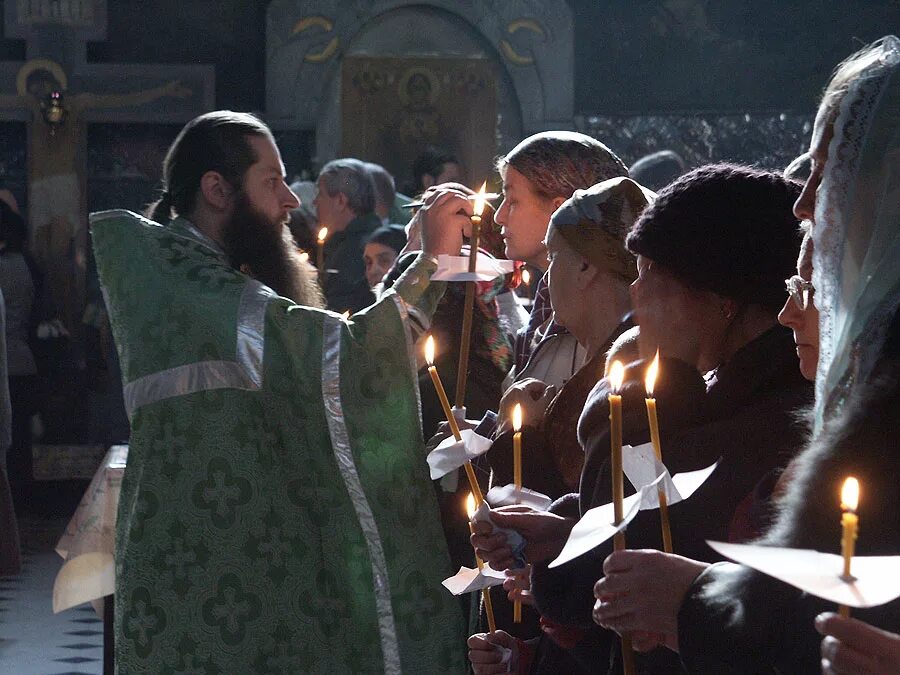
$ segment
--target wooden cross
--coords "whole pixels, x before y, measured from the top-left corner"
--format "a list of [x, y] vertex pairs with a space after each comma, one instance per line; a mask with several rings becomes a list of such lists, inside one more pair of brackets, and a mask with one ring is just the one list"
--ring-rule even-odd
[[27, 215], [33, 253], [42, 266], [54, 309], [72, 335], [77, 336], [84, 306], [87, 235], [86, 190], [86, 127], [91, 122], [122, 123], [182, 123], [214, 107], [214, 66], [203, 65], [86, 63], [86, 42], [106, 40], [107, 0], [21, 0], [4, 2], [5, 37], [26, 40], [26, 62], [0, 62], [0, 119], [28, 121], [28, 184]]

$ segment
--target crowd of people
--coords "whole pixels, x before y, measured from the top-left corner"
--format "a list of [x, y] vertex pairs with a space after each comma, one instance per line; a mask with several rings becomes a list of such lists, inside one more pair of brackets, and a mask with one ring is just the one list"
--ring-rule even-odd
[[[643, 511], [626, 528], [629, 551], [602, 545], [563, 566], [549, 568], [578, 517], [590, 507], [610, 501], [608, 381], [602, 379], [590, 394], [577, 424], [584, 460], [578, 491], [560, 499], [545, 513], [516, 508], [494, 510], [493, 525], [516, 530], [525, 537], [525, 557], [532, 566], [529, 583], [507, 580], [511, 596], [536, 604], [546, 633], [587, 671], [624, 668], [617, 634], [626, 637], [638, 654], [633, 667], [642, 672], [895, 672], [900, 666], [900, 615], [896, 601], [845, 618], [832, 613], [828, 603], [747, 567], [724, 561], [705, 541], [756, 541], [767, 545], [833, 551], [839, 547], [837, 495], [846, 476], [857, 476], [866, 493], [859, 505], [860, 519], [876, 529], [859, 536], [858, 554], [897, 555], [900, 522], [890, 506], [897, 497], [897, 455], [890, 431], [896, 426], [897, 365], [896, 310], [900, 297], [897, 279], [896, 143], [900, 117], [900, 41], [888, 36], [840, 64], [826, 89], [814, 126], [809, 154], [811, 170], [804, 184], [769, 173], [729, 166], [701, 167], [672, 181], [641, 214], [621, 244], [637, 257], [637, 276], [630, 289], [641, 359], [630, 365], [622, 392], [624, 410], [642, 410], [628, 399], [645, 396], [640, 378], [658, 348], [665, 377], [654, 394], [667, 415], [659, 424], [667, 445], [666, 466], [674, 473], [719, 463], [713, 475], [690, 499], [669, 508], [675, 554], [663, 553], [658, 514]], [[476, 673], [506, 672], [511, 649], [521, 672], [559, 672], [554, 653], [499, 631], [470, 637], [470, 654]], [[513, 555], [507, 539], [487, 523], [478, 523], [472, 541], [477, 553], [497, 568], [510, 567]], [[647, 417], [625, 413], [622, 436], [633, 445], [648, 441]]]
[[[888, 35], [838, 64], [819, 106], [808, 152], [782, 173], [722, 162], [688, 170], [674, 153], [660, 153], [629, 169], [610, 147], [586, 135], [559, 130], [531, 135], [497, 161], [503, 202], [483, 214], [479, 254], [518, 261], [539, 276], [526, 306], [519, 271], [474, 285], [467, 395], [454, 425], [485, 437], [487, 450], [472, 462], [481, 491], [514, 482], [513, 407], [524, 411], [522, 484], [551, 498], [549, 509], [502, 505], [470, 524], [463, 505], [471, 489], [462, 468], [431, 482], [424, 456], [452, 433], [420, 348], [428, 334], [441, 346], [433, 363], [449, 385], [456, 380], [467, 284], [432, 280], [441, 256], [471, 255], [474, 205], [457, 157], [431, 148], [413, 166], [415, 203], [397, 192], [392, 176], [381, 166], [346, 157], [324, 164], [315, 183], [290, 185], [271, 131], [253, 115], [218, 110], [184, 127], [165, 158], [161, 196], [143, 216], [120, 210], [91, 216], [95, 253], [121, 363], [132, 436], [119, 507], [116, 546], [116, 661], [121, 672], [199, 668], [228, 672], [723, 673], [900, 673], [900, 600], [839, 617], [826, 601], [721, 556], [709, 540], [838, 552], [840, 541], [838, 495], [847, 475], [861, 483], [859, 555], [900, 556], [899, 471], [895, 440], [900, 372], [897, 308], [900, 303], [900, 40]], [[661, 375], [654, 390], [669, 474], [716, 467], [691, 497], [668, 507], [672, 553], [656, 510], [640, 511], [626, 527], [627, 551], [609, 541], [564, 564], [552, 566], [582, 515], [615, 499], [610, 395], [622, 396], [622, 440], [634, 448], [650, 441], [644, 373], [655, 358]], [[507, 576], [502, 586], [456, 601], [440, 582], [476, 557]], [[14, 479], [19, 452], [0, 475], [0, 573], [18, 566], [5, 474]], [[6, 206], [1, 200], [3, 275], [21, 268]], [[5, 353], [14, 354], [23, 309], [7, 297]], [[10, 392], [30, 373], [23, 351], [8, 363]], [[626, 363], [623, 383], [608, 377], [611, 362]], [[525, 605], [521, 621], [514, 618], [513, 601]], [[497, 627], [485, 631], [488, 610]]]

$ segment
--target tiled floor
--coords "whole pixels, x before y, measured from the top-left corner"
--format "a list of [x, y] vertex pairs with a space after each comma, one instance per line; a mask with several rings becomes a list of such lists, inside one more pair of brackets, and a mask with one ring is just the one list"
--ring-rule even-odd
[[24, 566], [23, 572], [15, 577], [0, 578], [0, 673], [20, 675], [94, 675], [102, 672], [103, 646], [103, 624], [88, 604], [54, 615], [52, 611], [52, 594], [54, 579], [63, 561], [51, 548], [66, 522], [33, 520], [21, 524], [23, 532]]

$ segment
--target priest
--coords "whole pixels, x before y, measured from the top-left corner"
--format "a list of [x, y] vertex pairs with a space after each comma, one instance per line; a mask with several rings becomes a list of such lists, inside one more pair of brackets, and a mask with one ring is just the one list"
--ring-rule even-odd
[[439, 581], [451, 572], [423, 451], [410, 351], [413, 328], [426, 323], [444, 289], [430, 280], [438, 253], [458, 254], [471, 205], [456, 193], [441, 191], [422, 209], [423, 253], [381, 300], [347, 320], [336, 314], [295, 304], [259, 280], [267, 277], [259, 259], [243, 260], [234, 241], [278, 241], [297, 199], [284, 182], [284, 167], [270, 130], [254, 116], [219, 110], [194, 119], [179, 133], [164, 162], [164, 191], [149, 220], [124, 210], [93, 214], [91, 221], [96, 256], [122, 366], [126, 406], [132, 427], [129, 463], [123, 479], [116, 537], [116, 655], [119, 672], [423, 672], [461, 672], [464, 667], [462, 619], [457, 601], [443, 592]]

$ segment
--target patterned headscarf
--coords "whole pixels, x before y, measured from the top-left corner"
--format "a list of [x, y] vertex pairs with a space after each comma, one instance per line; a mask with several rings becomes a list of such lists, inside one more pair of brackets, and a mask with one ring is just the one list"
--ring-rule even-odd
[[584, 190], [578, 190], [552, 215], [551, 224], [574, 250], [599, 269], [607, 271], [630, 283], [637, 277], [636, 259], [625, 247], [626, 236], [640, 214], [657, 195], [628, 177], [619, 177], [604, 181]]

